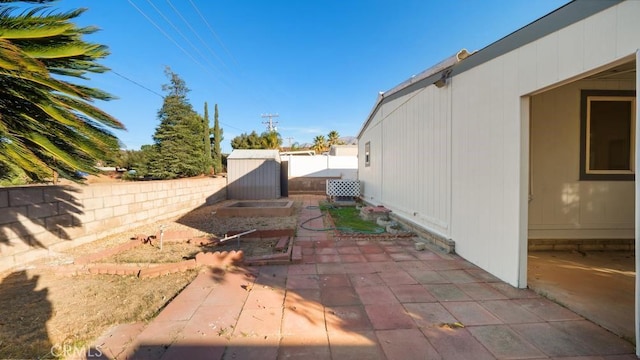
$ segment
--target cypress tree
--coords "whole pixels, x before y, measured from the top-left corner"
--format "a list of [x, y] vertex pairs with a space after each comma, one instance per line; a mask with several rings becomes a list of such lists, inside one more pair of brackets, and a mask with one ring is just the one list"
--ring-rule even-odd
[[213, 139], [214, 143], [213, 150], [213, 165], [215, 173], [220, 173], [223, 171], [222, 158], [221, 146], [222, 136], [223, 130], [219, 127], [218, 112], [218, 107], [216, 103], [214, 106], [214, 118]]
[[204, 167], [205, 174], [211, 174], [212, 158], [211, 145], [209, 121], [208, 112], [208, 105], [205, 101], [204, 108], [203, 129], [204, 153], [204, 163], [205, 169]]

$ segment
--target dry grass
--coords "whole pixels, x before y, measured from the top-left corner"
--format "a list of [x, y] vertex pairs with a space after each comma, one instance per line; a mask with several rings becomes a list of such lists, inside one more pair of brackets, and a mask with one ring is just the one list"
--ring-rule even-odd
[[69, 344], [81, 346], [100, 335], [112, 325], [147, 320], [152, 318], [196, 276], [196, 271], [172, 274], [152, 279], [141, 279], [131, 276], [80, 276], [72, 278], [58, 277], [45, 269], [34, 269], [14, 272], [5, 275], [0, 286], [0, 358], [50, 358], [52, 345]]
[[[220, 218], [215, 216], [216, 209], [229, 203], [223, 202], [213, 205], [200, 207], [183, 216], [152, 223], [67, 250], [54, 258], [29, 265], [26, 269], [0, 274], [0, 358], [50, 358], [53, 345], [68, 344], [79, 347], [89, 344], [113, 325], [150, 320], [198, 274], [195, 270], [148, 279], [108, 275], [92, 276], [60, 277], [54, 274], [53, 268], [72, 261], [76, 257], [97, 252], [126, 242], [139, 233], [150, 235], [155, 234], [162, 224], [167, 230], [196, 229], [201, 236], [220, 235], [236, 230], [294, 229], [301, 204], [297, 201], [295, 215], [288, 217]], [[193, 256], [195, 250], [202, 251], [201, 246], [195, 241], [190, 244], [164, 244], [162, 254], [155, 262], [179, 261], [184, 257]], [[129, 253], [121, 255], [131, 257], [115, 259], [124, 262], [151, 262], [150, 253], [159, 253], [159, 249], [146, 245]], [[260, 255], [274, 245], [277, 239], [264, 239], [256, 247], [254, 254]], [[237, 248], [237, 242], [232, 240], [215, 250], [229, 250]], [[250, 242], [243, 238], [242, 245], [247, 247]]]

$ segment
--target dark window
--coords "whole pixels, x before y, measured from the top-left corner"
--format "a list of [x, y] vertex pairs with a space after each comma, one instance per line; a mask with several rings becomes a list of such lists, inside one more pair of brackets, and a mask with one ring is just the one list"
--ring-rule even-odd
[[582, 92], [581, 105], [581, 180], [634, 180], [635, 144], [635, 91], [596, 91], [586, 90]]
[[368, 143], [365, 143], [365, 165], [366, 167], [370, 166], [370, 142], [366, 142]]

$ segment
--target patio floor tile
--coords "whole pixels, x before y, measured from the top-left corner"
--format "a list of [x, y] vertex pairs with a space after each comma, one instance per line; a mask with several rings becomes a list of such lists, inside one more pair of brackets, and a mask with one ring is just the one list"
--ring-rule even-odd
[[353, 287], [333, 287], [329, 288], [325, 288], [321, 290], [321, 295], [322, 303], [326, 306], [356, 305], [360, 305], [361, 303], [360, 299], [356, 293]]
[[485, 309], [476, 302], [448, 302], [443, 304], [444, 307], [465, 326], [480, 325], [501, 324], [500, 320]]
[[413, 360], [436, 359], [440, 359], [440, 356], [435, 349], [429, 342], [421, 331], [417, 329], [396, 329], [392, 330], [382, 330], [376, 331], [376, 335], [383, 349], [388, 360]]
[[412, 285], [411, 284], [407, 285], [402, 285], [390, 286], [391, 291], [392, 291], [398, 300], [402, 303], [431, 302], [437, 302], [436, 298], [427, 291], [425, 287], [419, 284]]
[[396, 303], [394, 304], [381, 304], [365, 305], [365, 309], [374, 329], [379, 330], [397, 329], [416, 328], [416, 325], [412, 318], [400, 303]]
[[358, 305], [353, 305], [351, 306], [334, 306], [325, 308], [325, 318], [327, 330], [328, 332], [341, 331], [343, 332], [348, 331], [355, 331], [372, 330], [373, 328], [364, 308], [364, 306]]

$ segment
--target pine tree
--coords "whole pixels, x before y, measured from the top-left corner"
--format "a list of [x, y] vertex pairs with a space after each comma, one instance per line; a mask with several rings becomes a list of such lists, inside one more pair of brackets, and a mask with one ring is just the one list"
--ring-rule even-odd
[[202, 174], [205, 168], [204, 143], [202, 139], [204, 120], [193, 109], [187, 98], [188, 89], [184, 80], [168, 68], [164, 71], [170, 80], [169, 84], [163, 85], [163, 90], [167, 92], [162, 107], [158, 112], [159, 125], [153, 137], [157, 153], [157, 157], [150, 163], [150, 171], [153, 176], [167, 179], [194, 176]]
[[204, 149], [204, 162], [205, 170], [204, 168], [206, 174], [211, 174], [212, 161], [211, 142], [210, 136], [211, 131], [209, 126], [208, 107], [207, 101], [204, 106], [203, 133]]
[[214, 110], [214, 117], [213, 140], [213, 162], [214, 172], [217, 174], [223, 172], [221, 142], [223, 139], [222, 135], [223, 131], [219, 126], [218, 113], [218, 107], [215, 103]]

